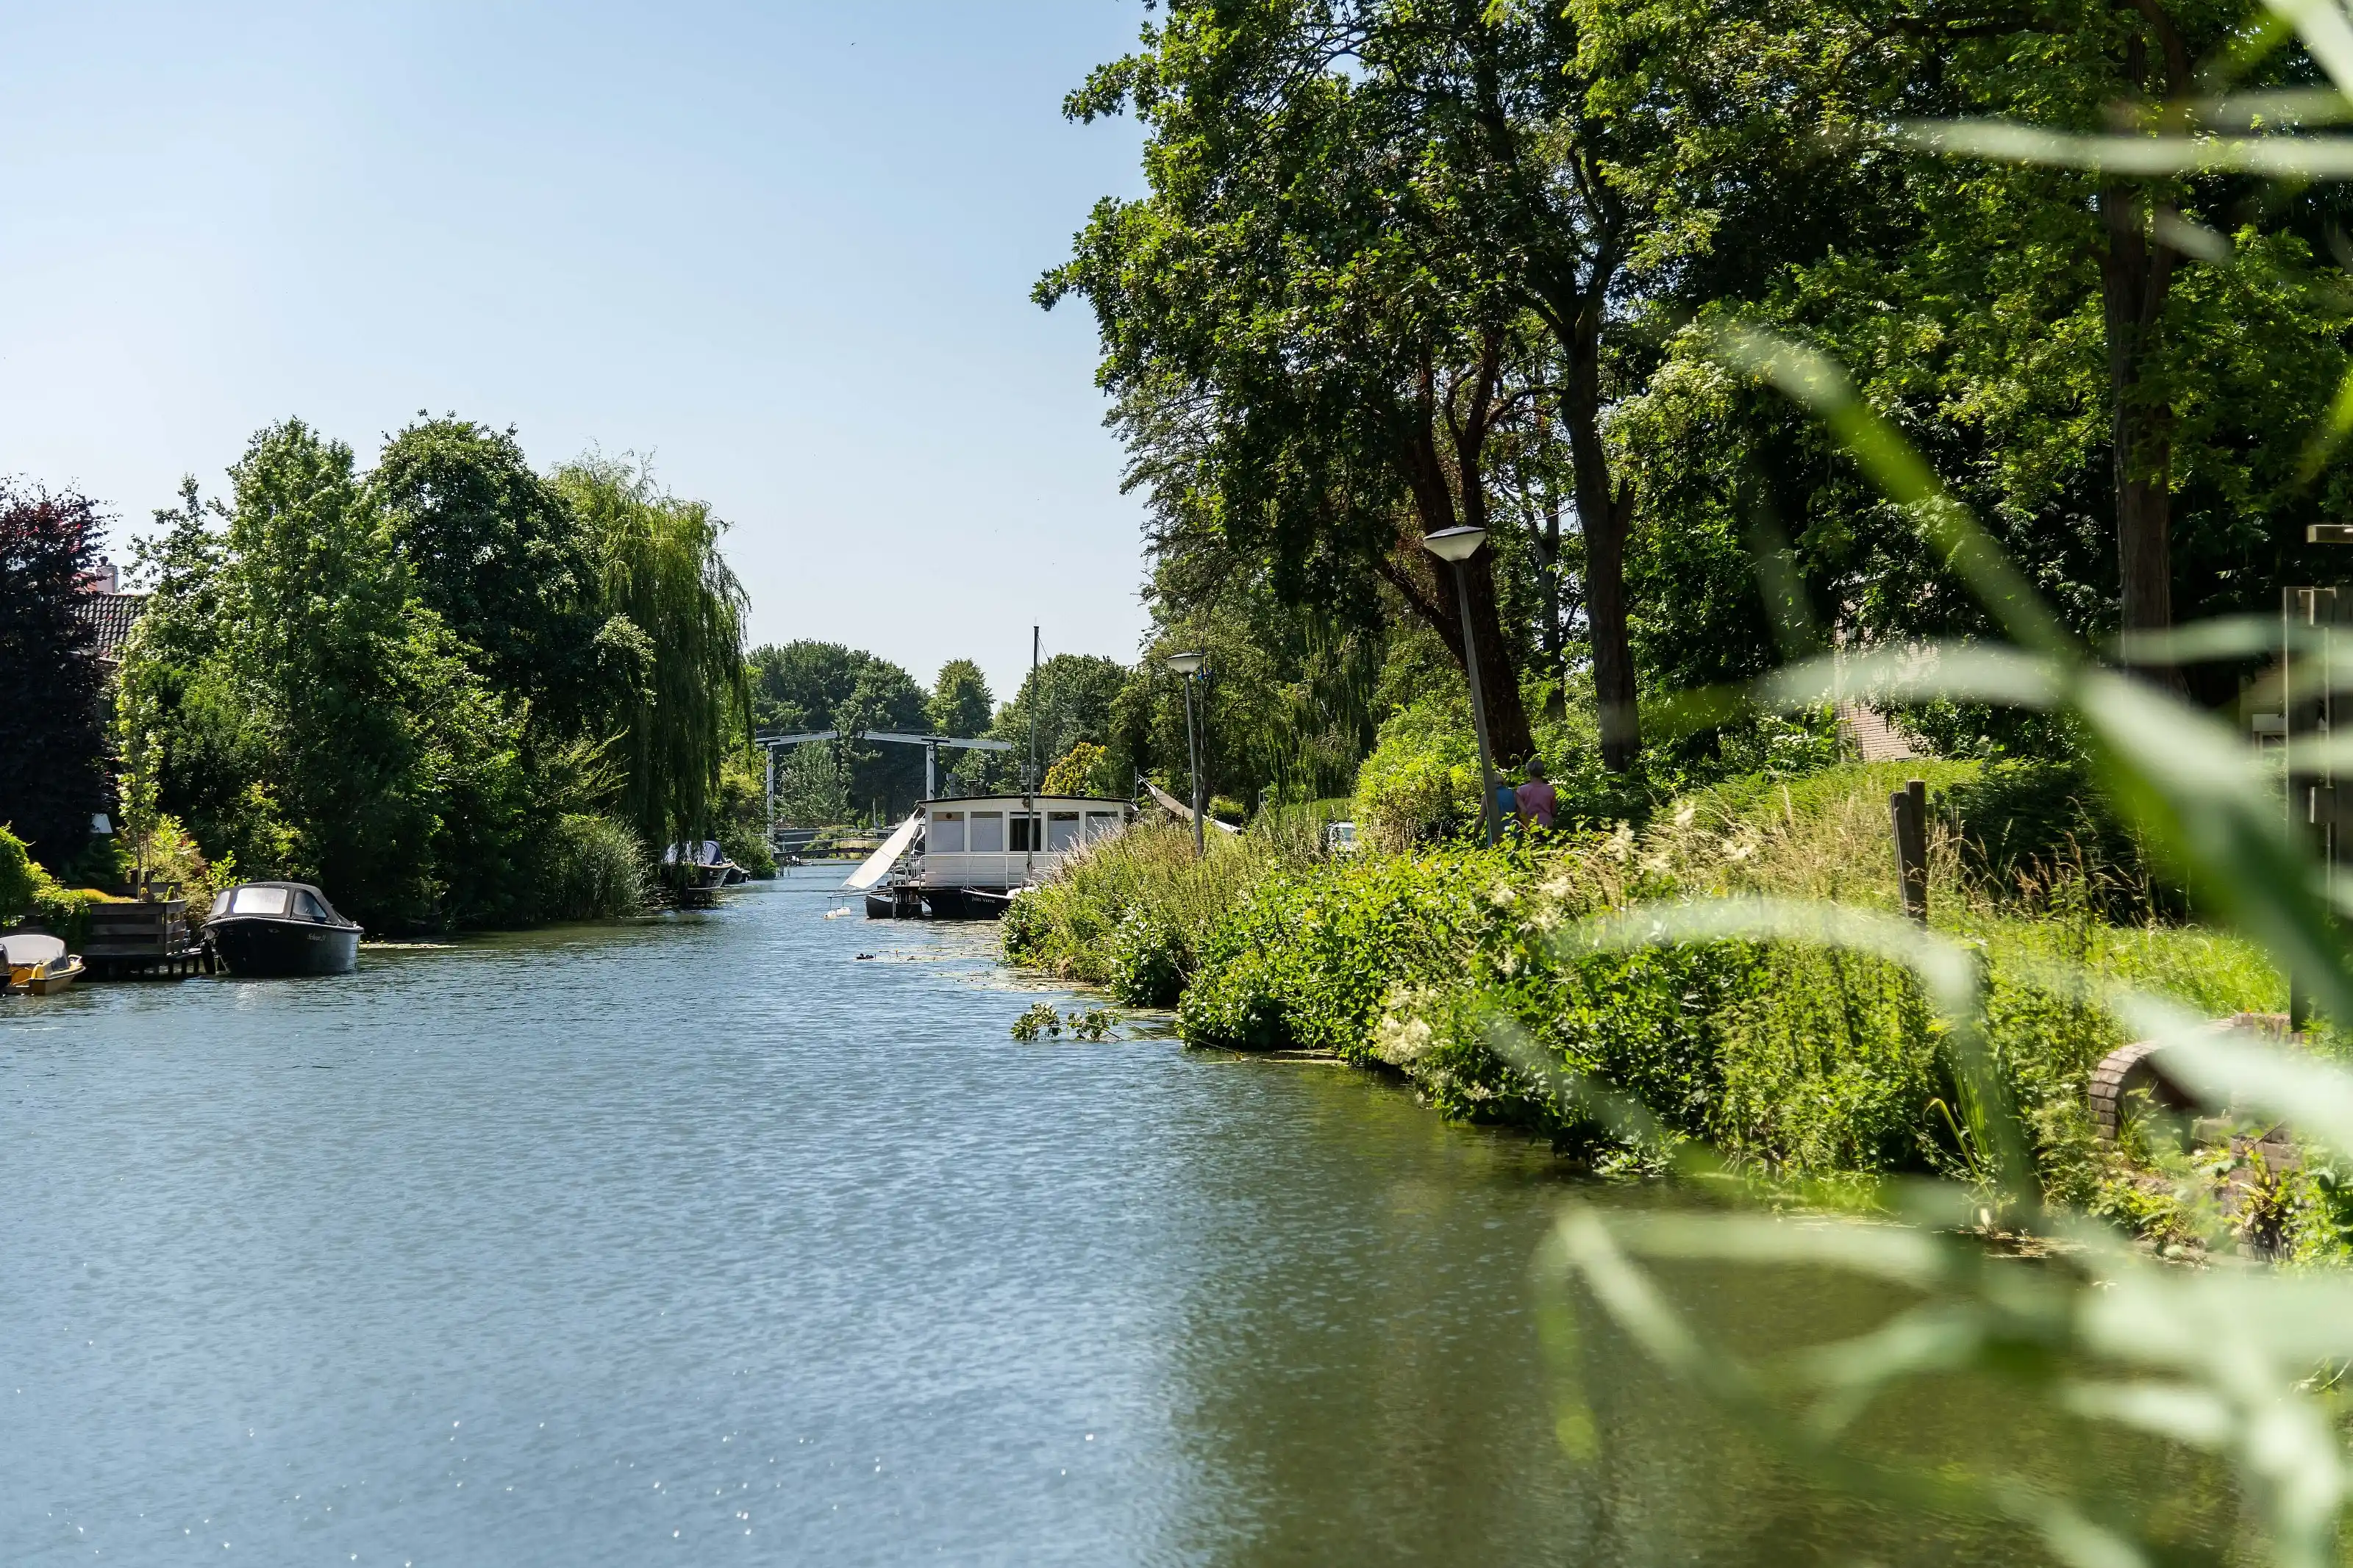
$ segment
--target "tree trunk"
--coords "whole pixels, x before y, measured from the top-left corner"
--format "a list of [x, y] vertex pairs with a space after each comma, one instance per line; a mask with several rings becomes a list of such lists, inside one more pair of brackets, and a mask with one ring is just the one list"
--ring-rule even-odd
[[[2162, 629], [2171, 626], [2169, 535], [2169, 417], [2140, 395], [2145, 371], [2157, 353], [2176, 259], [2172, 249], [2151, 243], [2149, 213], [2137, 187], [2110, 179], [2099, 186], [2098, 205], [2107, 247], [2102, 258], [2104, 319], [2108, 353], [2121, 628], [2126, 632]], [[2129, 0], [2160, 43], [2167, 92], [2178, 97], [2190, 86], [2187, 50], [2157, 0]], [[2125, 69], [2133, 92], [2141, 92], [2148, 65], [2146, 41], [2136, 37], [2127, 47]]]
[[1631, 653], [1623, 557], [1633, 512], [1630, 489], [1599, 508], [1599, 519], [1586, 524], [1587, 605], [1603, 763], [1608, 770], [1623, 773], [1635, 764], [1641, 746], [1638, 693]]
[[1603, 765], [1611, 772], [1626, 772], [1635, 764], [1641, 747], [1638, 694], [1630, 647], [1624, 561], [1634, 506], [1633, 489], [1613, 488], [1608, 454], [1599, 428], [1602, 405], [1599, 374], [1599, 302], [1588, 301], [1565, 342], [1569, 375], [1561, 415], [1569, 435], [1577, 511], [1585, 542], [1586, 568], [1585, 599], [1591, 647]]
[[2108, 349], [2121, 627], [2126, 631], [2166, 628], [2171, 625], [2169, 541], [2169, 436], [2163, 410], [2146, 405], [2138, 395], [2145, 366], [2152, 354], [2170, 278], [2169, 253], [2148, 244], [2140, 204], [2131, 189], [2111, 183], [2101, 188], [2100, 202], [2109, 246], [2104, 260], [2104, 310]]
[[[1444, 385], [1434, 365], [1425, 361], [1413, 405], [1398, 411], [1407, 417], [1397, 456], [1424, 534], [1462, 524], [1490, 528], [1482, 457], [1493, 417], [1501, 369], [1501, 341], [1490, 333], [1483, 342], [1481, 363], [1470, 377]], [[1503, 632], [1493, 572], [1493, 547], [1491, 542], [1464, 564], [1493, 766], [1499, 770], [1522, 765], [1535, 752], [1518, 684], [1517, 665]], [[1400, 542], [1430, 569], [1432, 587], [1422, 589], [1418, 574], [1387, 562], [1380, 568], [1418, 615], [1433, 624], [1467, 675], [1467, 661], [1456, 586], [1447, 574], [1455, 569], [1430, 556], [1417, 539]]]
[[1483, 549], [1456, 570], [1465, 571], [1487, 717], [1493, 764], [1499, 773], [1523, 767], [1534, 757], [1535, 750], [1514, 663], [1503, 633], [1493, 567], [1493, 550]]
[[[1477, 644], [1493, 763], [1499, 770], [1516, 767], [1535, 753], [1532, 732], [1501, 626], [1490, 550], [1482, 550], [1464, 564]], [[1377, 563], [1378, 574], [1399, 592], [1409, 611], [1437, 631], [1460, 667], [1465, 666], [1463, 633], [1455, 586], [1450, 574], [1457, 569], [1430, 555], [1416, 537], [1400, 540], [1399, 555]]]

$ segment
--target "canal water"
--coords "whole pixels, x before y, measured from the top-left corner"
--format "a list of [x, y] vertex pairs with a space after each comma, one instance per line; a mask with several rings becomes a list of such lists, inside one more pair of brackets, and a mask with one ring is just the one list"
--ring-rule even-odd
[[[403, 1565], [939, 1563], [1029, 1564], [2016, 1563], [2038, 1555], [2000, 1531], [1894, 1518], [1825, 1498], [1736, 1440], [1603, 1331], [1557, 1363], [1540, 1350], [1528, 1265], [1546, 1223], [1579, 1188], [1524, 1140], [1443, 1125], [1396, 1088], [1342, 1068], [1188, 1053], [1166, 1037], [1016, 1045], [1007, 1026], [1039, 996], [993, 963], [994, 928], [871, 924], [844, 910], [831, 870], [748, 889], [714, 914], [366, 953], [343, 980], [101, 987], [0, 1004], [0, 1562]], [[2174, 1456], [2047, 1430], [1994, 1389], [1956, 1385], [1887, 1415], [1890, 1443], [1962, 1459], [2097, 1469], [2116, 1506], [2211, 1545], [2230, 1513], [2211, 1478]], [[1688, 1279], [1691, 1306], [1752, 1332], [1862, 1323], [1876, 1309], [1812, 1279]], [[1601, 1439], [1583, 1460], [1557, 1442], [1557, 1366], [1576, 1373]]]

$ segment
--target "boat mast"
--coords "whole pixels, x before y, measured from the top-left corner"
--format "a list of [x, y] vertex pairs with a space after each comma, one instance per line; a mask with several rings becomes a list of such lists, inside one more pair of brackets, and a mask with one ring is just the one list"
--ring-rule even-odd
[[1039, 786], [1037, 738], [1038, 709], [1041, 695], [1037, 681], [1039, 667], [1040, 628], [1033, 624], [1033, 665], [1029, 689], [1029, 755], [1028, 778], [1025, 784], [1024, 813], [1028, 822], [1025, 830], [1025, 883], [1034, 875], [1034, 858], [1040, 825], [1029, 794]]

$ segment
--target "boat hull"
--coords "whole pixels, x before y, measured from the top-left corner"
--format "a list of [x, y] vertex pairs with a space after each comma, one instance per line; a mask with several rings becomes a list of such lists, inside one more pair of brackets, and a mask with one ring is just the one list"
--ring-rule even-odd
[[27, 989], [35, 995], [54, 994], [69, 988], [85, 973], [85, 964], [79, 956], [69, 958], [64, 964], [53, 964], [34, 974], [27, 982]]
[[326, 926], [309, 921], [248, 916], [229, 916], [207, 922], [206, 937], [221, 964], [233, 975], [247, 977], [342, 974], [355, 970], [360, 930], [355, 926]]
[[953, 887], [928, 887], [921, 889], [923, 901], [933, 919], [954, 921], [983, 921], [1000, 918], [1009, 903], [1009, 895], [997, 890]]
[[53, 994], [69, 989], [85, 972], [85, 963], [78, 954], [35, 964], [14, 966], [0, 974], [7, 991], [40, 995]]

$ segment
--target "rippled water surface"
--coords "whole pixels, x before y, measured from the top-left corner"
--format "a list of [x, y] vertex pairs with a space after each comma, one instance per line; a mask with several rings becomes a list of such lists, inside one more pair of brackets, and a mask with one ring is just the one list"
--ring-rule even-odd
[[[706, 915], [366, 954], [345, 980], [98, 987], [0, 1004], [0, 1563], [485, 1564], [1505, 1563], [2015, 1562], [2019, 1542], [1834, 1506], [1721, 1435], [1605, 1335], [1572, 1356], [1603, 1436], [1588, 1463], [1564, 1457], [1526, 1278], [1534, 1246], [1569, 1187], [1543, 1152], [1516, 1139], [1444, 1126], [1395, 1089], [1343, 1069], [1187, 1054], [1168, 1039], [1016, 1046], [1006, 1026], [1032, 1000], [991, 963], [995, 930], [827, 920], [839, 871], [805, 870]], [[1991, 1449], [2051, 1440], [1986, 1391], [1962, 1390], [1901, 1415], [1893, 1441]], [[1865, 1309], [1806, 1282], [1697, 1282], [1687, 1299], [1731, 1323], [1817, 1322]], [[2162, 1455], [2103, 1453], [2126, 1505], [2177, 1514], [2192, 1534], [2221, 1505]]]

